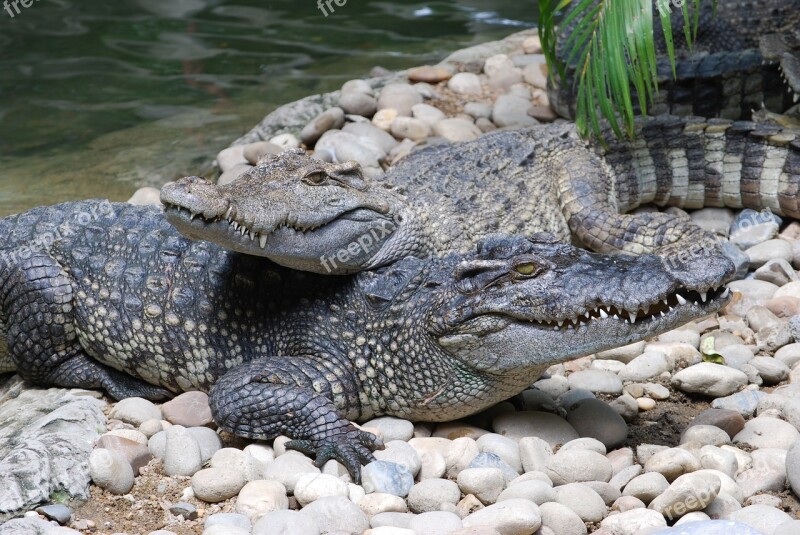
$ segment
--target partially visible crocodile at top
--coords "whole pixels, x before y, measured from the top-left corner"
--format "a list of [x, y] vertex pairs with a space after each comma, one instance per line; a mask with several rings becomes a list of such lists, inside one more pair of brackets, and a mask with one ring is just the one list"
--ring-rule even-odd
[[[654, 31], [657, 59], [658, 92], [647, 111], [652, 115], [665, 113], [734, 119], [750, 119], [753, 111], [765, 107], [773, 112], [782, 113], [800, 98], [800, 49], [797, 45], [797, 33], [800, 26], [800, 0], [716, 0], [716, 10], [712, 1], [702, 0], [699, 6], [697, 33], [691, 47], [687, 46], [683, 30], [684, 22], [681, 9], [668, 5], [672, 11], [671, 22], [676, 58], [675, 74], [667, 57], [667, 49], [655, 0], [653, 5]], [[574, 117], [576, 89], [575, 65], [566, 67], [566, 79], [549, 88], [550, 104], [562, 117]], [[557, 54], [565, 61], [562, 44], [570, 33], [570, 28], [559, 29], [559, 45]], [[638, 110], [638, 101], [634, 97], [633, 102]]]
[[[712, 206], [766, 208], [796, 218], [800, 217], [797, 192], [800, 185], [800, 136], [778, 127], [745, 122], [664, 116], [640, 120], [636, 142], [610, 140], [606, 148], [581, 142], [573, 125], [559, 124], [491, 133], [471, 142], [427, 148], [407, 156], [379, 182], [370, 182], [354, 163], [328, 164], [309, 158], [301, 149], [267, 157], [230, 185], [219, 186], [193, 176], [165, 186], [161, 192], [169, 220], [185, 235], [250, 254], [266, 256], [285, 266], [316, 272], [344, 274], [388, 264], [408, 255], [437, 255], [452, 251], [466, 252], [483, 236], [497, 232], [525, 234], [544, 231], [602, 252], [656, 253], [670, 258], [693, 273], [686, 280], [724, 280], [733, 270], [715, 238], [685, 219], [665, 213], [624, 213], [646, 203], [693, 208]], [[703, 254], [702, 263], [684, 257], [687, 251]]]
[[263, 439], [283, 434], [295, 439], [286, 446], [315, 453], [319, 465], [331, 458], [340, 459], [357, 478], [360, 461], [368, 461], [379, 443], [373, 435], [358, 430], [349, 422], [389, 414], [414, 420], [445, 421], [472, 414], [524, 390], [550, 364], [653, 336], [716, 310], [727, 301], [727, 292], [716, 285], [687, 290], [667, 262], [657, 256], [595, 255], [540, 234], [532, 237], [496, 236], [482, 241], [474, 252], [425, 260], [406, 258], [389, 267], [348, 277], [319, 276], [278, 267], [270, 261], [184, 238], [166, 221], [162, 209], [89, 200], [35, 209], [0, 221], [0, 362], [32, 384], [105, 389], [116, 399], [137, 395], [156, 400], [186, 390], [210, 390], [211, 411], [220, 428], [242, 436]]

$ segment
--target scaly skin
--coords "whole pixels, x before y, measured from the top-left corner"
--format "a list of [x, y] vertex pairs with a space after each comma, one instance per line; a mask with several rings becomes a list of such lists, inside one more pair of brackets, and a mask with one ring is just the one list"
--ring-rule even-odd
[[[356, 188], [332, 179], [306, 180], [294, 172], [283, 172], [283, 160], [314, 162], [300, 151], [270, 156], [231, 185], [220, 188], [194, 177], [165, 186], [161, 195], [170, 221], [183, 233], [251, 254], [266, 256], [286, 266], [321, 273], [344, 274], [388, 264], [409, 255], [424, 256], [469, 251], [475, 241], [491, 233], [528, 234], [541, 231], [551, 233], [566, 243], [573, 239], [599, 252], [655, 253], [672, 259], [689, 289], [722, 279], [732, 269], [715, 237], [686, 220], [664, 213], [624, 214], [645, 203], [692, 208], [707, 206], [765, 208], [796, 218], [800, 215], [796, 197], [800, 180], [800, 141], [795, 133], [777, 127], [746, 122], [663, 116], [640, 121], [636, 142], [617, 141], [608, 136], [608, 147], [588, 146], [578, 138], [573, 125], [551, 125], [487, 134], [472, 142], [437, 146], [413, 153], [392, 168], [383, 181]], [[331, 215], [312, 223], [315, 214], [304, 207], [310, 203], [323, 206], [328, 198], [359, 212], [362, 224], [371, 230], [356, 238], [324, 223]], [[315, 229], [301, 232], [262, 234], [254, 238], [246, 224], [249, 212], [289, 214], [288, 219], [302, 220]], [[240, 202], [254, 197], [260, 202], [245, 205]], [[270, 193], [269, 199], [259, 193], [266, 188]], [[703, 262], [694, 261], [702, 253]], [[203, 207], [216, 206], [215, 212]]]
[[389, 267], [348, 277], [324, 277], [281, 268], [264, 259], [229, 251], [206, 242], [193, 242], [179, 235], [158, 208], [88, 201], [38, 209], [0, 221], [0, 328], [8, 342], [7, 363], [32, 384], [105, 388], [113, 397], [142, 396], [153, 399], [184, 390], [208, 390], [214, 418], [221, 428], [241, 436], [264, 439], [284, 434], [294, 439], [289, 446], [317, 454], [317, 464], [336, 457], [357, 477], [361, 461], [369, 461], [378, 441], [349, 422], [386, 414], [417, 420], [442, 421], [467, 416], [522, 391], [551, 364], [659, 334], [699, 316], [714, 312], [727, 301], [727, 290], [703, 288], [701, 293], [686, 290], [663, 259], [654, 256], [598, 255], [557, 242], [550, 236], [487, 238], [473, 253], [426, 260], [406, 258]]
[[[763, 38], [786, 41], [800, 25], [800, 0], [717, 0], [715, 12], [712, 2], [701, 2], [697, 34], [691, 48], [686, 46], [682, 30], [684, 23], [681, 10], [672, 7], [671, 22], [675, 41], [676, 67], [674, 74], [667, 57], [667, 50], [655, 2], [653, 8], [655, 23], [654, 34], [657, 54], [658, 92], [646, 111], [651, 115], [670, 114], [750, 120], [752, 111], [765, 106], [773, 112], [781, 113], [791, 106], [793, 99], [791, 88], [797, 93], [800, 86], [792, 80], [800, 75], [797, 63], [798, 53], [796, 48], [788, 55], [784, 55], [785, 47], [770, 46]], [[551, 106], [563, 117], [574, 117], [576, 97], [574, 66], [567, 68], [566, 81], [548, 89]], [[571, 32], [561, 30], [559, 37], [562, 42]], [[638, 99], [633, 98], [634, 105], [638, 106]], [[785, 78], [781, 80], [781, 69]]]

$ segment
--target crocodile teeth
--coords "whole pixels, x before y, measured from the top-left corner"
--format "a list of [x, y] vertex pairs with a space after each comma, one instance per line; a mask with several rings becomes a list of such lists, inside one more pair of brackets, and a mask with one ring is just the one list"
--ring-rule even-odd
[[730, 293], [730, 292], [729, 288], [725, 288], [721, 295], [721, 298], [727, 298]]
[[606, 319], [608, 318], [608, 314], [602, 309], [599, 309], [599, 314], [602, 319]]
[[634, 312], [628, 311], [628, 315], [630, 320], [630, 323], [634, 324], [636, 321], [637, 312]]
[[588, 311], [586, 311], [584, 315], [588, 320], [591, 316], [590, 317], [590, 312]]
[[225, 219], [230, 219], [234, 207], [230, 206], [227, 211], [225, 217]]
[[267, 239], [267, 235], [263, 234], [259, 237], [259, 242], [260, 246], [262, 249], [266, 247]]
[[685, 299], [679, 294], [675, 294], [677, 300], [680, 305], [686, 305], [687, 303], [686, 299]]
[[559, 328], [563, 326], [565, 320], [562, 319], [558, 321], [557, 324]]
[[707, 296], [707, 292], [703, 292], [700, 294], [702, 301], [702, 302], [706, 302]]

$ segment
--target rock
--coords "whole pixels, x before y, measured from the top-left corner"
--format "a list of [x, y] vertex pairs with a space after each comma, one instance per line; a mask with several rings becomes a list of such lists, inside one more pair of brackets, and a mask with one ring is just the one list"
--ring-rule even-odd
[[604, 351], [597, 353], [596, 357], [599, 359], [610, 359], [617, 360], [621, 362], [627, 363], [643, 353], [646, 345], [646, 341], [642, 341]]
[[692, 221], [703, 229], [722, 237], [727, 237], [730, 231], [730, 227], [734, 219], [733, 211], [727, 208], [720, 208], [709, 207], [694, 211], [690, 215]]
[[463, 519], [463, 527], [492, 526], [503, 535], [531, 535], [541, 526], [541, 517], [538, 507], [532, 502], [522, 499], [512, 499], [491, 505], [483, 509], [474, 512]]
[[[252, 535], [319, 535], [321, 531], [316, 519], [309, 515], [290, 510], [277, 510], [264, 513], [253, 527]], [[208, 520], [205, 525], [208, 527]], [[212, 517], [208, 517], [210, 522]]]
[[302, 507], [323, 497], [332, 496], [348, 496], [348, 488], [346, 483], [340, 479], [330, 475], [311, 473], [307, 473], [300, 476], [295, 486], [294, 495]]
[[718, 427], [711, 425], [691, 425], [681, 434], [681, 444], [689, 444], [693, 443], [697, 444], [718, 446], [730, 443], [731, 438], [726, 432]]
[[789, 376], [790, 370], [786, 364], [772, 357], [764, 357], [760, 356], [752, 359], [749, 364], [754, 366], [763, 380], [765, 385], [774, 385], [783, 381]]
[[538, 121], [546, 123], [551, 122], [558, 118], [558, 115], [548, 106], [539, 106], [535, 105], [528, 108], [527, 113], [529, 115]]
[[622, 490], [623, 496], [633, 496], [647, 504], [660, 495], [669, 487], [669, 483], [665, 477], [658, 472], [648, 472], [633, 478]]
[[391, 109], [384, 109], [382, 110], [378, 110], [374, 115], [372, 119], [372, 124], [376, 127], [380, 129], [388, 132], [390, 129], [393, 122], [398, 115], [397, 110]]
[[733, 513], [729, 520], [742, 523], [756, 529], [758, 532], [768, 534], [774, 533], [781, 524], [794, 520], [788, 514], [778, 509], [763, 505], [751, 505]]
[[[782, 286], [794, 281], [798, 281], [798, 277], [788, 260], [781, 258], [769, 260], [762, 266], [757, 269], [754, 274], [754, 279], [770, 282], [778, 286]], [[784, 241], [782, 240], [772, 240], [775, 241]]]
[[420, 470], [421, 466], [421, 461], [417, 452], [411, 445], [401, 440], [395, 440], [385, 443], [385, 449], [376, 451], [375, 454], [376, 459], [380, 461], [386, 461], [396, 463], [405, 466], [411, 472], [412, 476], [416, 476]]
[[541, 504], [539, 508], [542, 520], [542, 526], [550, 528], [556, 535], [583, 535], [587, 533], [586, 526], [581, 518], [577, 514], [567, 507], [559, 503], [550, 502]]
[[157, 406], [150, 401], [142, 398], [133, 397], [121, 400], [114, 405], [109, 414], [109, 418], [117, 419], [135, 426], [139, 426], [146, 421], [152, 419], [161, 420], [162, 416], [161, 411]]
[[744, 251], [748, 256], [750, 260], [750, 269], [754, 270], [774, 259], [781, 259], [787, 262], [792, 261], [794, 255], [790, 242], [782, 239], [771, 239], [749, 247]]
[[466, 72], [458, 73], [448, 80], [447, 86], [451, 91], [463, 95], [478, 95], [482, 93], [482, 90], [480, 78], [475, 74]]
[[256, 165], [260, 158], [268, 154], [280, 154], [284, 149], [282, 147], [266, 141], [257, 142], [248, 144], [243, 147], [243, 154], [248, 163], [252, 165]]
[[737, 490], [740, 503], [743, 498], [765, 492], [780, 492], [784, 489], [787, 478], [787, 450], [772, 448], [765, 448], [752, 452], [752, 468], [741, 471], [736, 477]]
[[435, 107], [428, 104], [421, 103], [413, 106], [412, 109], [412, 116], [417, 119], [421, 120], [431, 127], [436, 123], [446, 118], [446, 115], [442, 111]]
[[521, 463], [525, 472], [538, 471], [543, 471], [545, 467], [547, 459], [553, 455], [551, 446], [545, 441], [537, 437], [524, 437], [519, 442], [519, 450]]
[[197, 508], [193, 505], [186, 502], [179, 502], [169, 507], [169, 511], [172, 515], [176, 516], [181, 517], [186, 520], [196, 520], [198, 517], [198, 513]]
[[480, 136], [482, 132], [475, 124], [467, 120], [459, 118], [449, 118], [437, 121], [433, 126], [433, 131], [434, 135], [442, 137], [451, 142], [461, 142], [474, 140]]
[[485, 104], [477, 102], [467, 102], [464, 107], [464, 112], [469, 115], [476, 119], [481, 118], [490, 118], [492, 110], [491, 107]]
[[390, 129], [392, 135], [399, 139], [410, 139], [413, 141], [419, 141], [428, 137], [431, 135], [431, 128], [425, 121], [411, 117], [401, 116], [397, 116], [392, 122]]
[[409, 510], [404, 499], [398, 496], [382, 493], [371, 493], [364, 496], [355, 502], [362, 510], [366, 514], [371, 517], [377, 514], [388, 512], [395, 512], [404, 513]]
[[638, 415], [638, 402], [631, 396], [627, 394], [624, 394], [613, 401], [608, 405], [623, 418], [626, 422], [632, 422]]
[[378, 99], [377, 106], [379, 110], [384, 109], [395, 109], [400, 116], [411, 116], [412, 112], [412, 107], [416, 104], [422, 103], [423, 99], [419, 92], [412, 86], [408, 84], [399, 83], [395, 83], [384, 86]]
[[350, 133], [338, 130], [334, 130], [325, 133], [317, 142], [316, 147], [316, 151], [326, 151], [333, 156], [333, 160], [339, 162], [354, 160], [361, 164], [366, 174], [370, 171], [379, 169], [379, 161], [385, 155], [382, 149], [376, 144], [364, 137], [359, 137]]
[[719, 493], [721, 484], [719, 478], [710, 473], [690, 473], [679, 477], [659, 496], [655, 497], [648, 507], [662, 514], [669, 520], [676, 519], [689, 512], [702, 510], [716, 498]]
[[216, 161], [218, 166], [223, 173], [239, 165], [247, 165], [248, 163], [243, 153], [244, 145], [235, 145], [222, 150], [217, 156]]
[[274, 136], [268, 140], [269, 142], [280, 147], [284, 150], [292, 148], [297, 148], [301, 145], [299, 139], [290, 133], [285, 133]]
[[742, 370], [744, 364], [747, 364], [754, 358], [754, 354], [752, 350], [746, 346], [742, 345], [730, 345], [717, 350], [723, 357], [725, 365], [729, 366], [736, 369]]
[[36, 508], [35, 511], [49, 519], [57, 522], [62, 525], [68, 524], [72, 516], [72, 510], [68, 507], [62, 504], [52, 504], [39, 507]]
[[501, 435], [492, 433], [484, 435], [478, 438], [476, 442], [481, 452], [493, 453], [497, 455], [518, 473], [522, 473], [522, 465], [520, 457], [519, 442]]
[[138, 475], [141, 468], [146, 465], [153, 457], [147, 446], [144, 446], [137, 442], [113, 435], [107, 434], [99, 438], [96, 447], [114, 451], [123, 457], [131, 466], [135, 475]]
[[602, 481], [607, 482], [611, 479], [612, 473], [611, 463], [605, 456], [591, 450], [573, 450], [569, 451], [560, 451], [546, 461], [545, 472], [555, 485], [561, 485], [574, 482], [593, 481]]
[[467, 468], [483, 468], [487, 467], [500, 469], [504, 476], [506, 484], [518, 477], [518, 472], [507, 463], [500, 458], [497, 454], [489, 452], [481, 452], [470, 462]]
[[733, 439], [735, 444], [746, 444], [753, 448], [776, 448], [787, 450], [791, 448], [794, 443], [800, 439], [800, 432], [787, 422], [774, 418], [763, 417], [759, 416], [747, 422], [744, 427]]
[[[800, 532], [800, 520], [791, 520], [783, 523], [778, 526], [773, 533], [773, 535], [794, 535]], [[751, 535], [749, 534], [743, 534], [746, 535]]]
[[377, 100], [371, 95], [359, 92], [352, 91], [342, 93], [338, 101], [338, 107], [342, 109], [345, 114], [352, 114], [370, 118], [374, 115], [377, 110]]
[[202, 456], [198, 442], [194, 437], [185, 427], [178, 425], [174, 425], [166, 430], [166, 440], [164, 462], [164, 470], [167, 475], [174, 475], [191, 476], [199, 470], [202, 466]]
[[752, 416], [760, 400], [768, 394], [760, 391], [750, 390], [744, 390], [731, 396], [715, 399], [711, 404], [713, 408], [738, 412], [741, 416]]
[[623, 469], [617, 473], [609, 480], [609, 484], [615, 488], [620, 490], [626, 486], [632, 479], [641, 474], [642, 470], [641, 465], [636, 464]]
[[246, 163], [244, 164], [238, 164], [222, 173], [217, 180], [217, 185], [221, 186], [229, 184], [235, 181], [242, 175], [250, 171], [253, 167]]
[[785, 466], [788, 482], [795, 496], [800, 496], [800, 442], [796, 442], [788, 451]]
[[320, 499], [303, 508], [300, 514], [306, 515], [313, 519], [317, 525], [323, 527], [326, 533], [335, 533], [340, 532], [355, 535], [360, 535], [370, 526], [367, 516], [358, 506], [342, 496], [333, 496]]
[[647, 352], [635, 358], [627, 364], [623, 370], [619, 373], [619, 378], [625, 381], [645, 381], [657, 376], [666, 371], [671, 370], [665, 354], [658, 352]]
[[146, 436], [140, 432], [134, 429], [127, 429], [124, 428], [120, 429], [112, 429], [103, 436], [113, 436], [125, 439], [136, 443], [144, 446], [148, 444], [148, 440]]
[[[728, 520], [704, 520], [677, 525], [672, 528], [653, 532], [652, 535], [764, 535], [764, 532], [755, 529], [745, 524]], [[778, 535], [776, 531], [773, 535]]]
[[496, 501], [498, 502], [510, 499], [522, 498], [532, 501], [538, 505], [548, 502], [556, 501], [556, 492], [550, 484], [540, 480], [528, 480], [517, 483], [513, 482], [497, 496]]
[[598, 522], [604, 518], [607, 512], [605, 503], [598, 493], [593, 490], [587, 485], [580, 483], [569, 483], [555, 488], [557, 498], [557, 502], [567, 507], [574, 512], [585, 522]]
[[452, 533], [457, 530], [462, 528], [462, 522], [459, 516], [451, 512], [436, 511], [432, 511], [417, 515], [411, 519], [409, 527], [415, 535], [447, 535]]
[[662, 515], [655, 511], [647, 509], [634, 509], [606, 517], [601, 523], [601, 528], [607, 529], [610, 535], [635, 535], [642, 530], [649, 528], [662, 528], [667, 526], [666, 521]]
[[123, 456], [113, 451], [100, 448], [93, 450], [89, 458], [89, 474], [96, 485], [113, 494], [119, 495], [128, 493], [133, 486], [134, 480], [134, 474], [131, 466]]
[[523, 73], [523, 78], [525, 82], [537, 88], [543, 89], [547, 89], [547, 83], [548, 71], [546, 63], [532, 63], [524, 68]]
[[605, 403], [597, 399], [592, 398], [581, 400], [569, 407], [567, 414], [567, 420], [581, 437], [591, 437], [597, 439], [608, 449], [612, 449], [626, 440], [628, 429], [624, 420], [615, 410]]
[[370, 95], [374, 95], [374, 91], [370, 83], [365, 80], [361, 79], [353, 79], [345, 82], [341, 88], [341, 93], [347, 93], [351, 92], [362, 93]]
[[222, 448], [222, 442], [218, 434], [213, 430], [207, 427], [193, 427], [188, 429], [189, 433], [194, 437], [200, 447], [201, 457], [201, 461], [203, 464], [210, 460], [214, 455], [218, 451]]
[[264, 467], [264, 478], [278, 481], [285, 486], [287, 492], [293, 493], [296, 485], [298, 481], [304, 474], [309, 473], [319, 474], [320, 470], [313, 463], [308, 457], [296, 452], [288, 452], [275, 458], [275, 460]]
[[[447, 503], [455, 505], [459, 502], [461, 495], [459, 485], [452, 481], [441, 479], [429, 479], [420, 482], [414, 485], [408, 495], [408, 506], [414, 513], [420, 513], [439, 510], [443, 503]], [[491, 469], [471, 469], [474, 470], [493, 470]]]
[[448, 80], [454, 75], [449, 68], [438, 65], [434, 66], [424, 66], [412, 68], [407, 71], [408, 79], [414, 82], [424, 82], [434, 84]]
[[345, 120], [344, 116], [345, 112], [340, 107], [332, 107], [319, 115], [309, 122], [302, 130], [300, 134], [301, 141], [308, 146], [312, 146], [324, 133], [330, 130], [341, 128], [344, 124]]
[[251, 521], [255, 523], [266, 513], [273, 511], [288, 509], [289, 504], [288, 501], [286, 488], [280, 482], [272, 480], [259, 480], [247, 483], [239, 493], [235, 507], [235, 511], [248, 517]]
[[191, 485], [194, 493], [197, 498], [208, 503], [215, 503], [223, 501], [236, 496], [246, 484], [246, 480], [243, 472], [235, 470], [229, 470], [221, 468], [207, 468], [198, 471], [192, 476]]
[[560, 451], [577, 450], [589, 450], [594, 451], [603, 455], [607, 455], [607, 447], [600, 441], [590, 437], [586, 437], [573, 440], [563, 445]]
[[458, 475], [458, 486], [464, 494], [471, 494], [475, 496], [484, 504], [493, 504], [505, 487], [505, 478], [503, 473], [500, 469], [486, 467], [484, 468], [468, 468], [461, 471]]
[[407, 496], [414, 483], [413, 475], [407, 467], [393, 462], [381, 461], [373, 461], [365, 466], [362, 472], [362, 486], [367, 493], [376, 492], [380, 492], [403, 497]]
[[674, 375], [671, 382], [673, 386], [685, 392], [694, 393], [715, 397], [727, 396], [739, 390], [748, 383], [747, 375], [740, 371], [727, 366], [704, 362], [681, 370]]
[[785, 319], [789, 319], [794, 316], [800, 314], [800, 299], [793, 297], [780, 297], [778, 298], [773, 298], [765, 301], [764, 306], [779, 318]]
[[516, 440], [533, 436], [541, 438], [553, 447], [580, 437], [574, 428], [563, 419], [553, 414], [537, 411], [518, 411], [511, 413], [502, 413], [493, 420], [492, 427], [495, 432]]
[[187, 392], [179, 395], [161, 406], [161, 410], [165, 419], [174, 424], [186, 427], [197, 427], [213, 425], [213, 419], [209, 405], [207, 393], [196, 391], [194, 392]]
[[656, 452], [644, 463], [644, 468], [646, 472], [658, 472], [665, 476], [668, 481], [672, 481], [681, 475], [698, 470], [702, 467], [698, 458], [690, 452], [681, 448], [667, 448], [667, 449]]
[[506, 94], [498, 97], [495, 102], [493, 107], [491, 120], [499, 127], [512, 127], [519, 128], [537, 125], [538, 121], [526, 114], [531, 104], [529, 100], [512, 95]]
[[776, 351], [774, 358], [782, 362], [791, 368], [798, 362], [800, 362], [800, 343], [793, 343], [783, 347]]
[[732, 313], [744, 317], [749, 308], [755, 305], [762, 305], [768, 300], [773, 298], [779, 287], [774, 284], [768, 282], [757, 280], [736, 280], [731, 282], [727, 285], [732, 292], [738, 292], [742, 295], [742, 299], [737, 302], [732, 301], [725, 309], [728, 313]]
[[777, 217], [770, 213], [766, 212], [756, 212], [755, 210], [745, 209], [738, 214], [731, 227], [730, 232], [730, 242], [742, 249], [746, 249], [755, 245], [766, 241], [774, 237], [777, 233], [780, 224]]
[[413, 437], [414, 431], [414, 424], [407, 420], [390, 416], [375, 418], [364, 423], [362, 427], [368, 427], [378, 429], [385, 443], [396, 441], [408, 441]]

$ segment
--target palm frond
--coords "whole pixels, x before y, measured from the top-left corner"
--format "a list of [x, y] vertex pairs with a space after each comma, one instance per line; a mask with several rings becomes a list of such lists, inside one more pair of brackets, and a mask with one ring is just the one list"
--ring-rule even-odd
[[[561, 84], [570, 83], [567, 77], [567, 67], [574, 67], [574, 81], [577, 85], [576, 123], [583, 136], [591, 132], [599, 134], [600, 127], [597, 111], [607, 120], [618, 137], [634, 135], [634, 107], [630, 87], [635, 88], [639, 109], [643, 115], [658, 89], [657, 78], [656, 49], [654, 39], [654, 11], [658, 13], [664, 33], [667, 55], [675, 74], [675, 52], [672, 35], [671, 12], [679, 8], [683, 14], [686, 42], [691, 47], [696, 31], [701, 0], [656, 0], [655, 11], [653, 0], [539, 0], [540, 13], [539, 24], [540, 37], [551, 75]], [[559, 44], [557, 29], [559, 24], [569, 32]], [[558, 46], [559, 52], [564, 61], [560, 61], [556, 54]]]

